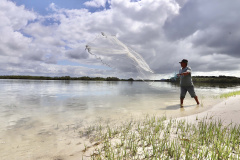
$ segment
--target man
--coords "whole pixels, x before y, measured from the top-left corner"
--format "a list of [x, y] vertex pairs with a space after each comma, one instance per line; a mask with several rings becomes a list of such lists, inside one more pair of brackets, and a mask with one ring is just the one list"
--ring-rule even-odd
[[192, 98], [194, 98], [197, 104], [199, 104], [198, 98], [195, 93], [194, 88], [194, 87], [191, 76], [191, 69], [188, 65], [188, 61], [187, 59], [183, 59], [180, 63], [182, 68], [179, 70], [179, 74], [178, 75], [180, 78], [180, 86], [181, 90], [180, 97], [180, 104], [182, 108], [183, 106], [183, 101], [187, 92], [188, 91]]

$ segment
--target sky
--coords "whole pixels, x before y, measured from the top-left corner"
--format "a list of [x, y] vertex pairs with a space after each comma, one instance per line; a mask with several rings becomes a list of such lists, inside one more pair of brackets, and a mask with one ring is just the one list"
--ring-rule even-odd
[[[110, 68], [102, 63], [98, 58], [85, 51], [85, 45], [92, 41], [103, 32], [115, 35], [122, 42], [141, 55], [146, 62], [156, 75], [157, 79], [165, 78], [169, 78], [180, 69], [179, 61], [185, 59], [189, 59], [189, 65], [192, 69], [192, 75], [211, 76], [216, 76], [223, 75], [240, 77], [240, 16], [239, 12], [240, 4], [239, 0], [127, 0], [18, 0], [0, 0], [0, 75], [21, 75], [44, 76], [64, 76], [79, 77], [83, 76], [98, 77], [105, 77], [114, 76], [122, 78], [135, 78], [137, 74], [135, 70], [128, 67], [123, 63], [119, 65], [119, 69]], [[102, 60], [111, 58], [106, 56]]]

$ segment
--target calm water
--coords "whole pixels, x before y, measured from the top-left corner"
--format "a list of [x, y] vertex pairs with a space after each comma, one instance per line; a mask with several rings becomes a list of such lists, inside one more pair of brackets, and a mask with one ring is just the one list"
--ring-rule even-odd
[[[119, 115], [128, 113], [132, 114], [141, 113], [156, 113], [156, 111], [164, 113], [171, 110], [169, 114], [174, 111], [178, 111], [179, 107], [179, 86], [170, 83], [162, 82], [155, 82], [151, 85], [143, 82], [119, 82], [75, 81], [52, 81], [30, 80], [0, 80], [0, 109], [1, 131], [6, 129], [6, 127], [13, 128], [22, 120], [28, 118], [42, 118], [46, 116], [56, 116], [63, 119], [80, 118], [94, 118], [92, 117]], [[208, 103], [210, 104], [215, 103], [216, 98], [212, 98], [223, 93], [238, 90], [240, 86], [230, 86], [226, 87], [221, 85], [215, 86], [214, 85], [210, 86], [201, 84], [202, 85], [195, 85], [195, 89], [200, 101], [207, 107]], [[190, 106], [195, 104], [194, 100], [188, 94], [185, 99], [185, 108], [191, 108]]]
[[[162, 82], [154, 82], [151, 86], [143, 82], [107, 82], [85, 81], [52, 81], [30, 80], [0, 80], [0, 155], [4, 155], [0, 159], [4, 159], [15, 158], [14, 155], [20, 159], [27, 156], [31, 159], [36, 155], [36, 151], [39, 153], [49, 151], [50, 156], [52, 153], [51, 148], [58, 146], [58, 153], [62, 149], [58, 139], [66, 139], [66, 128], [73, 126], [87, 126], [99, 121], [108, 122], [108, 121], [115, 122], [123, 121], [130, 118], [138, 118], [148, 114], [173, 116], [174, 117], [183, 116], [200, 112], [207, 109], [222, 100], [216, 97], [222, 93], [238, 90], [240, 90], [240, 86], [226, 86], [220, 85], [215, 86], [203, 85], [195, 85], [195, 89], [200, 101], [201, 105], [197, 106], [194, 100], [188, 95], [186, 96], [183, 109], [179, 109], [179, 86], [170, 83]], [[47, 142], [43, 141], [50, 135], [51, 139]], [[39, 145], [40, 142], [44, 144]], [[61, 131], [59, 128], [63, 128]]]

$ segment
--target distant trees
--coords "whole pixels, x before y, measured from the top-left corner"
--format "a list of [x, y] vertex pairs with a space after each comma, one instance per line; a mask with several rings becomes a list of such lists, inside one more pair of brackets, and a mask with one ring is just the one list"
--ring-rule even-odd
[[228, 76], [218, 76], [220, 77], [212, 76], [194, 76], [193, 78], [192, 76], [193, 82], [198, 82], [213, 83], [240, 83], [240, 78], [236, 77]]
[[[192, 79], [195, 84], [196, 81], [196, 83], [200, 82], [199, 83], [205, 82], [203, 83], [240, 83], [240, 78], [231, 76], [226, 76], [220, 75], [222, 76], [193, 76]], [[172, 82], [179, 82], [180, 80], [180, 78], [175, 78], [177, 79], [171, 78], [163, 81]]]
[[106, 81], [119, 81], [120, 79], [116, 77], [108, 77], [107, 76]]
[[2, 75], [1, 77], [0, 75], [0, 79], [25, 79], [42, 80], [80, 80], [97, 81], [134, 81], [134, 79], [133, 78], [127, 79], [122, 79], [120, 80], [119, 78], [115, 77], [109, 77], [105, 78], [101, 77], [90, 77], [86, 76], [80, 77], [72, 77], [68, 76], [56, 77], [52, 77], [36, 76], [32, 76], [16, 75]]
[[[109, 77], [105, 78], [101, 77], [90, 77], [86, 76], [80, 77], [72, 77], [68, 76], [56, 77], [33, 76], [15, 75], [2, 75], [1, 77], [0, 75], [0, 79], [24, 79], [43, 80], [78, 80], [97, 81], [143, 81], [143, 80], [134, 80], [133, 78], [125, 79], [120, 79], [116, 77]], [[195, 82], [213, 83], [240, 83], [240, 78], [236, 77], [228, 76], [194, 76], [192, 77], [194, 84]], [[172, 78], [168, 79], [156, 80], [154, 81], [172, 82], [179, 82], [179, 78]], [[148, 81], [149, 80], [145, 80], [144, 81]]]
[[36, 79], [47, 80], [51, 80], [54, 78], [52, 77], [37, 76], [31, 76], [17, 75], [2, 75], [4, 76], [0, 76], [0, 79]]
[[134, 79], [133, 78], [129, 78], [128, 81], [134, 81]]

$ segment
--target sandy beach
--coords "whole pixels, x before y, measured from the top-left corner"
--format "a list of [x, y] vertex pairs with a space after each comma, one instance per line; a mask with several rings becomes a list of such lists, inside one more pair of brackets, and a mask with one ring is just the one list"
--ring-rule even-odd
[[187, 116], [179, 118], [176, 118], [179, 120], [184, 119], [191, 123], [196, 121], [196, 117], [198, 119], [202, 119], [208, 117], [207, 119], [214, 119], [218, 120], [220, 119], [224, 125], [227, 125], [231, 123], [240, 124], [240, 97], [238, 94], [237, 96], [226, 98], [221, 102], [215, 105], [211, 108], [210, 109], [200, 113]]
[[[186, 122], [191, 124], [192, 123], [199, 123], [203, 118], [205, 122], [217, 120], [218, 121], [220, 120], [224, 126], [226, 126], [231, 123], [234, 124], [240, 124], [240, 115], [239, 117], [240, 109], [240, 96], [233, 96], [235, 97], [231, 97], [223, 99], [223, 101], [213, 106], [209, 109], [205, 111], [195, 114], [177, 118], [173, 118], [174, 120], [179, 121], [186, 120]], [[93, 145], [92, 143], [87, 151], [88, 152], [77, 152], [79, 153], [74, 155], [72, 154], [70, 158], [65, 157], [66, 159], [75, 160], [79, 159], [79, 156], [83, 157], [83, 159], [90, 159], [90, 155], [92, 154], [94, 150], [97, 146], [94, 146], [94, 142]], [[173, 134], [170, 136], [174, 136]], [[169, 120], [166, 121], [169, 122]]]

